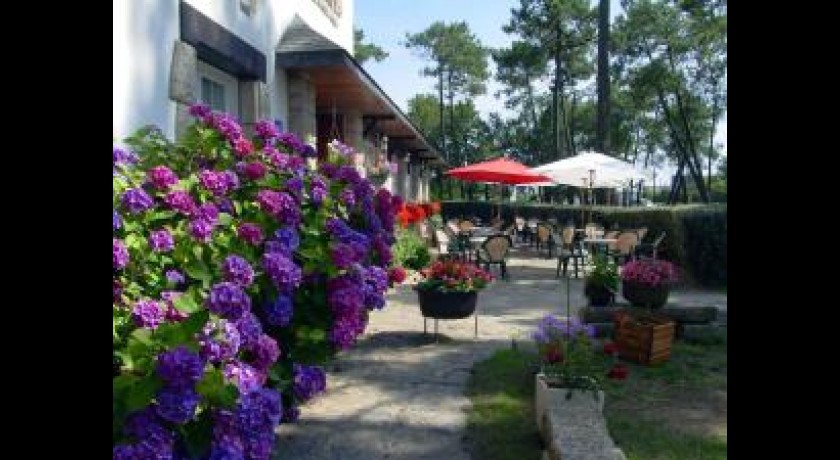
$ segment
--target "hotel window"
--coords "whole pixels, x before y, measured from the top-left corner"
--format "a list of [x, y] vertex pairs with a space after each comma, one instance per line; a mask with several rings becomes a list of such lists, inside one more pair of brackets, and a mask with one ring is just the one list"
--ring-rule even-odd
[[199, 87], [200, 91], [199, 97], [202, 102], [208, 105], [215, 111], [219, 111], [228, 113], [238, 117], [239, 115], [238, 93], [239, 89], [238, 87], [239, 83], [236, 77], [204, 62], [199, 61], [198, 68]]

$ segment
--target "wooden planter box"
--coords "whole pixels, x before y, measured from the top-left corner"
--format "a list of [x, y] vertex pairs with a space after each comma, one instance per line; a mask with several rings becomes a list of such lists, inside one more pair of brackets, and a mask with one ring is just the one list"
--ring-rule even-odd
[[674, 320], [660, 315], [648, 314], [646, 315], [623, 315], [615, 321], [614, 339], [618, 347], [619, 354], [622, 358], [646, 365], [661, 363], [670, 359], [671, 347], [674, 338], [676, 326]]

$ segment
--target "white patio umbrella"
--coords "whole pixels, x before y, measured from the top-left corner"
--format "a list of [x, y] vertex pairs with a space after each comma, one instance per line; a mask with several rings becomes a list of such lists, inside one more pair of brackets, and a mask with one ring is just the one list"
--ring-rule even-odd
[[625, 186], [632, 180], [650, 179], [649, 174], [637, 168], [633, 164], [619, 159], [595, 152], [584, 152], [575, 156], [532, 168], [533, 171], [548, 177], [556, 184], [569, 185], [577, 187], [596, 188], [617, 188]]

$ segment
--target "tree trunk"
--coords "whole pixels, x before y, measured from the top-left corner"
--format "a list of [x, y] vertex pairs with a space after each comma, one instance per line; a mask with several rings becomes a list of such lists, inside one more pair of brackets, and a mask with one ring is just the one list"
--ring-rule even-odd
[[449, 127], [453, 148], [458, 156], [458, 166], [464, 166], [464, 160], [463, 156], [459, 150], [459, 143], [455, 135], [454, 114], [454, 106], [453, 102], [454, 96], [454, 91], [452, 87], [452, 80], [453, 72], [450, 67], [448, 74], [448, 94], [450, 118]]
[[[446, 148], [445, 123], [444, 122], [444, 110], [443, 87], [443, 67], [441, 62], [439, 60], [438, 70], [439, 101], [440, 129], [440, 141], [446, 161], [450, 163], [451, 158]], [[449, 188], [451, 196], [451, 182]]]
[[598, 42], [597, 57], [597, 108], [596, 131], [596, 147], [600, 153], [608, 154], [610, 149], [609, 140], [610, 85], [609, 76], [609, 8], [610, 4], [609, 0], [599, 0]]
[[560, 106], [559, 99], [561, 64], [559, 52], [555, 53], [555, 75], [554, 84], [552, 90], [552, 97], [553, 103], [552, 112], [553, 145], [554, 147], [555, 159], [560, 159], [561, 155], [560, 144], [561, 146], [560, 135], [560, 125], [561, 121], [560, 116]]

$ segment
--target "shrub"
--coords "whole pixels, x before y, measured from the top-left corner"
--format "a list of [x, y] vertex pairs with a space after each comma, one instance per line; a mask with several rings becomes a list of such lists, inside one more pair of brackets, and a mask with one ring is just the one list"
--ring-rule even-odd
[[416, 270], [420, 270], [430, 263], [431, 257], [429, 250], [425, 242], [419, 234], [412, 229], [402, 229], [397, 231], [396, 242], [393, 248], [394, 264], [400, 266]]
[[257, 136], [250, 140], [231, 116], [212, 112], [204, 105], [189, 109], [198, 120], [177, 144], [171, 144], [156, 128], [143, 129], [127, 141], [135, 153], [114, 148], [113, 206], [113, 434], [113, 458], [268, 458], [274, 445], [276, 424], [297, 419], [298, 405], [325, 390], [325, 374], [321, 367], [336, 351], [350, 347], [365, 328], [369, 310], [383, 308], [388, 279], [395, 213], [402, 201], [383, 190], [376, 192], [351, 164], [352, 149], [335, 142], [325, 157], [316, 159], [315, 150], [292, 135], [278, 133], [270, 121], [256, 124]]

